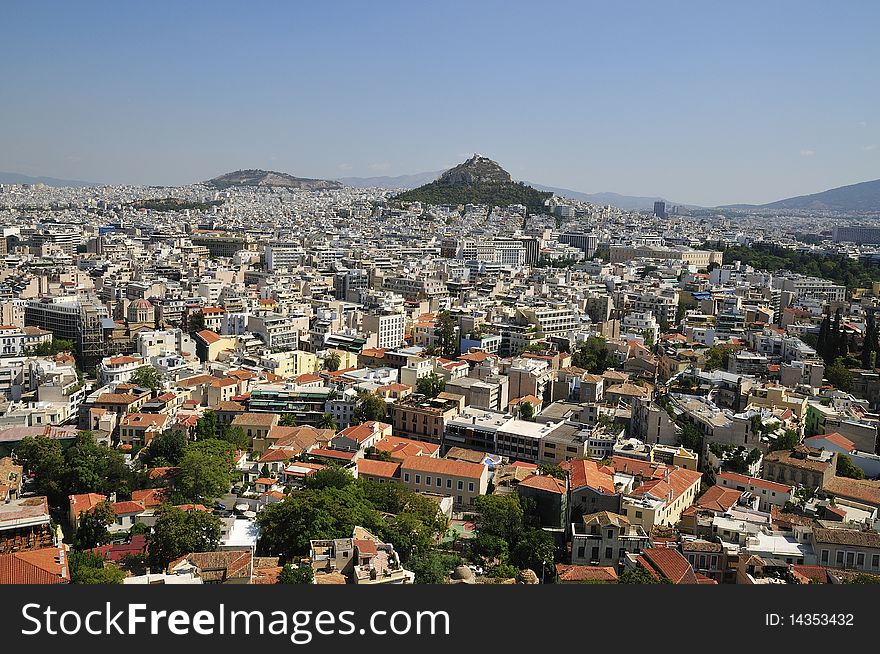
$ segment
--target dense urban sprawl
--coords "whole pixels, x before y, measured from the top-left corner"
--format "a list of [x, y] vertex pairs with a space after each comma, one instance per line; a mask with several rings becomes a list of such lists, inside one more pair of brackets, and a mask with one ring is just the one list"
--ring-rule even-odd
[[538, 212], [527, 206], [433, 205], [399, 201], [385, 189], [197, 185], [179, 188], [0, 185], [0, 583], [357, 583], [579, 583], [776, 584], [873, 582], [880, 578], [879, 334], [874, 314], [880, 293], [880, 232], [861, 216], [812, 211], [706, 210], [656, 204], [653, 211], [629, 211], [552, 196]]

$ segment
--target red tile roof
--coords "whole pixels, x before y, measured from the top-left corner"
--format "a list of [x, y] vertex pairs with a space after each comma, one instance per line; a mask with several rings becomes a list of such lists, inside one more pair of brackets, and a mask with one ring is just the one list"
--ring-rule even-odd
[[660, 574], [674, 584], [694, 584], [698, 583], [694, 570], [681, 553], [671, 547], [653, 547], [644, 549], [639, 557], [639, 559], [643, 566], [649, 566], [648, 571], [652, 570]]
[[566, 486], [565, 482], [556, 478], [551, 475], [543, 475], [533, 474], [520, 482], [519, 487], [530, 488], [554, 494], [562, 495], [566, 493]]
[[54, 547], [38, 549], [4, 554], [0, 555], [0, 585], [13, 584], [56, 584], [69, 583], [70, 576], [67, 561], [67, 553], [64, 548]]
[[400, 463], [392, 462], [388, 462], [370, 459], [360, 459], [357, 463], [358, 476], [359, 475], [389, 479], [399, 477]]

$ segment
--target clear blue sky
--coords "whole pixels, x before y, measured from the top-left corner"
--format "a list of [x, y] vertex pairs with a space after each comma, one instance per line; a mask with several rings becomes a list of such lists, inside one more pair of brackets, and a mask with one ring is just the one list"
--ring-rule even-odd
[[478, 151], [497, 160], [516, 178], [588, 192], [611, 191], [710, 205], [732, 202], [762, 202], [880, 177], [880, 2], [674, 2], [399, 1], [249, 2], [43, 2], [6, 0], [2, 7], [3, 32], [0, 50], [0, 171], [111, 183], [178, 184], [201, 180], [235, 169], [258, 167], [317, 177], [396, 175], [443, 169]]

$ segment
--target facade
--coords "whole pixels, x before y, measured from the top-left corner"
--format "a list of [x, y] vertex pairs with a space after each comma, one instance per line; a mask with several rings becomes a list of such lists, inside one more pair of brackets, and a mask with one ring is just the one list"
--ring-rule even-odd
[[473, 506], [477, 497], [487, 493], [489, 477], [488, 467], [483, 464], [421, 456], [408, 456], [400, 466], [400, 477], [403, 484], [414, 491], [448, 495], [453, 497], [454, 505], [460, 507]]

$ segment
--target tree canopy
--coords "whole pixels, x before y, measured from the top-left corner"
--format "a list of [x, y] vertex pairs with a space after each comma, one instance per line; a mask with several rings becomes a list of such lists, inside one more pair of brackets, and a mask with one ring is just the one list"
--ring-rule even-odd
[[445, 380], [433, 371], [429, 375], [419, 378], [416, 384], [416, 392], [431, 398], [435, 397], [445, 390]]
[[182, 555], [192, 552], [202, 552], [215, 550], [220, 540], [222, 525], [220, 518], [208, 512], [197, 510], [186, 511], [172, 506], [164, 506], [159, 509], [157, 521], [148, 539], [150, 564], [164, 568], [169, 562]]
[[599, 336], [591, 336], [572, 353], [572, 365], [576, 367], [581, 368], [592, 374], [601, 374], [611, 366], [612, 362], [604, 337]]

